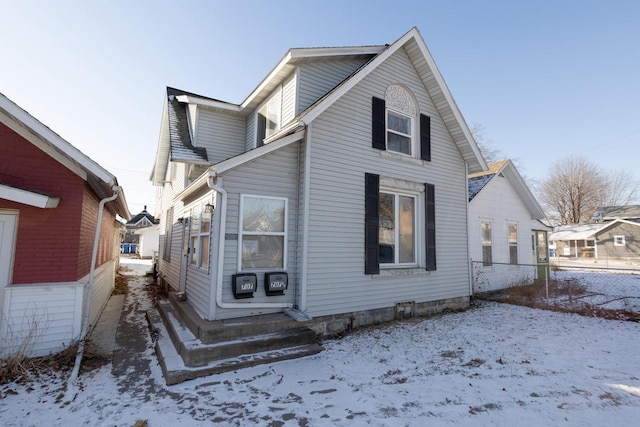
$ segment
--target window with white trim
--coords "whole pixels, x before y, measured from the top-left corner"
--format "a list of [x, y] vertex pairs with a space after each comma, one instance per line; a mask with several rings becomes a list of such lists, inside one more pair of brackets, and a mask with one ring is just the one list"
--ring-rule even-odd
[[508, 236], [509, 256], [509, 260], [510, 264], [518, 264], [518, 256], [517, 233], [517, 223], [508, 223]]
[[240, 249], [240, 270], [251, 269], [286, 269], [287, 221], [287, 208], [288, 202], [286, 198], [246, 195], [242, 195], [240, 210]]
[[626, 244], [624, 235], [615, 235], [614, 238], [614, 246], [625, 246]]
[[386, 116], [386, 150], [396, 152], [410, 156], [414, 156], [415, 151], [414, 124], [416, 113], [416, 108], [412, 96], [406, 89], [399, 85], [390, 85], [385, 94]]
[[483, 266], [491, 266], [493, 262], [492, 259], [492, 222], [481, 222], [481, 232], [482, 252], [482, 256]]
[[208, 269], [209, 265], [210, 251], [211, 213], [204, 212], [203, 207], [199, 205], [191, 209], [190, 230], [190, 250], [189, 257], [190, 265], [199, 268]]
[[417, 196], [381, 189], [379, 195], [379, 258], [381, 267], [400, 266], [417, 266], [417, 216]]
[[281, 118], [282, 92], [280, 89], [258, 110], [256, 119], [257, 129], [257, 133], [256, 146], [260, 146], [264, 144], [264, 139], [268, 138], [277, 132], [281, 126]]

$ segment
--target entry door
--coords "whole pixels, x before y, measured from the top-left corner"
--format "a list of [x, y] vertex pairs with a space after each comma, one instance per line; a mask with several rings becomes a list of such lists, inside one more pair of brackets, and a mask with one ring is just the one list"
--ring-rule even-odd
[[179, 285], [179, 292], [186, 292], [186, 285], [187, 267], [189, 263], [189, 232], [190, 228], [188, 219], [187, 218], [183, 221], [182, 238], [182, 251], [180, 272]]
[[16, 221], [17, 215], [11, 214], [0, 214], [0, 330], [2, 330], [2, 324], [4, 321], [4, 307], [5, 289], [11, 281], [13, 261], [15, 235]]

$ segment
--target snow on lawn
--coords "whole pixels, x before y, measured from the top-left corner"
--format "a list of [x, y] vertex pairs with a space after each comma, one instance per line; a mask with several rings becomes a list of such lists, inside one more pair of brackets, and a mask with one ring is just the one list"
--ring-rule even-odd
[[[640, 324], [584, 317], [495, 303], [483, 303], [479, 308], [432, 318], [394, 323], [353, 333], [341, 339], [325, 341], [323, 353], [305, 358], [269, 364], [199, 379], [172, 386], [165, 385], [148, 335], [146, 348], [136, 358], [148, 365], [148, 372], [131, 370], [129, 374], [114, 378], [110, 365], [81, 376], [79, 386], [64, 390], [64, 378], [56, 377], [30, 385], [9, 384], [0, 388], [0, 424], [7, 426], [107, 425], [130, 426], [137, 420], [148, 420], [148, 426], [253, 425], [276, 426], [404, 426], [445, 425], [468, 426], [629, 425], [640, 416], [640, 367], [638, 363]], [[131, 281], [125, 307], [140, 325], [144, 324], [144, 310], [149, 303], [142, 279]], [[146, 269], [127, 266], [141, 273]]]
[[591, 271], [583, 268], [579, 270], [570, 270], [556, 271], [552, 273], [552, 277], [560, 281], [564, 281], [571, 279], [586, 288], [586, 295], [580, 295], [578, 301], [583, 303], [587, 303], [593, 306], [607, 309], [618, 310], [626, 310], [640, 313], [640, 273], [631, 274], [627, 271], [611, 272], [607, 270], [595, 270]]

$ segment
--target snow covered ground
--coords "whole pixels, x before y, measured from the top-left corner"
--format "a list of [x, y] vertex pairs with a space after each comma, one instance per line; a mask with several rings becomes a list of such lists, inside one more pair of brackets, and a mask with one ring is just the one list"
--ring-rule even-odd
[[586, 287], [586, 294], [580, 296], [573, 302], [588, 304], [595, 307], [616, 310], [625, 310], [640, 313], [640, 269], [633, 272], [626, 270], [614, 271], [616, 270], [590, 270], [584, 267], [552, 272], [552, 278], [562, 281], [572, 279], [577, 283]]
[[[169, 386], [165, 386], [149, 337], [145, 337], [148, 346], [138, 357], [149, 366], [148, 373], [135, 372], [114, 378], [111, 365], [81, 376], [79, 384], [64, 388], [65, 374], [28, 385], [11, 384], [0, 387], [0, 424], [7, 426], [132, 426], [136, 420], [148, 420], [148, 426], [260, 425], [265, 426], [423, 426], [427, 425], [486, 426], [570, 426], [633, 425], [640, 416], [640, 324], [591, 318], [495, 303], [485, 303], [465, 312], [390, 324], [357, 332], [338, 340], [325, 341], [323, 353], [307, 358], [264, 365]], [[142, 279], [131, 281], [125, 305], [137, 322], [144, 322], [144, 310], [150, 306]], [[123, 265], [132, 268], [131, 274], [143, 273], [149, 266], [143, 262], [123, 259]]]

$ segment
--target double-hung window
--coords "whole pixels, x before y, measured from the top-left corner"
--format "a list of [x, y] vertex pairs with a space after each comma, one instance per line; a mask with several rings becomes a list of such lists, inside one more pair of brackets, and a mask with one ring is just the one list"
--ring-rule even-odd
[[286, 234], [287, 212], [287, 199], [261, 196], [242, 195], [241, 199], [240, 250], [240, 269], [257, 269], [261, 268], [276, 269], [286, 269]]
[[413, 155], [412, 151], [412, 140], [413, 118], [410, 116], [387, 108], [387, 150], [392, 151], [411, 156]]
[[211, 214], [204, 211], [200, 205], [191, 209], [190, 234], [190, 265], [194, 266], [198, 268], [208, 269], [209, 265], [210, 249]]
[[482, 222], [481, 225], [482, 255], [483, 266], [492, 266], [492, 222]]
[[518, 256], [517, 233], [517, 223], [508, 223], [508, 234], [509, 256], [509, 260], [510, 264], [518, 264]]
[[282, 91], [278, 90], [258, 111], [257, 116], [257, 137], [256, 146], [260, 146], [264, 144], [264, 139], [268, 138], [274, 134], [280, 129], [281, 123], [281, 117]]
[[625, 236], [623, 235], [615, 235], [614, 238], [614, 246], [625, 246], [626, 242], [625, 241]]
[[416, 219], [417, 196], [413, 195], [381, 190], [379, 196], [379, 253], [381, 266], [405, 266], [417, 264], [416, 250], [417, 246]]

